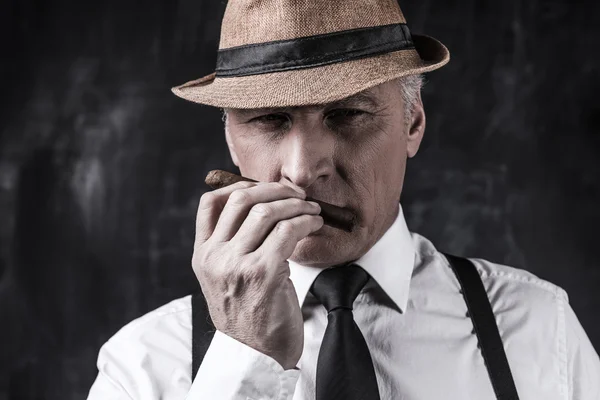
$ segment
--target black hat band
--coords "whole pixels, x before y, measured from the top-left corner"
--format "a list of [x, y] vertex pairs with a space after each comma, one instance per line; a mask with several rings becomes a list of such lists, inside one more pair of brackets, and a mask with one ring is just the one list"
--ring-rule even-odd
[[238, 46], [219, 50], [217, 56], [216, 77], [235, 77], [314, 67], [378, 55], [395, 51], [415, 48], [411, 34], [406, 24], [391, 24], [380, 26], [348, 30], [293, 39]]

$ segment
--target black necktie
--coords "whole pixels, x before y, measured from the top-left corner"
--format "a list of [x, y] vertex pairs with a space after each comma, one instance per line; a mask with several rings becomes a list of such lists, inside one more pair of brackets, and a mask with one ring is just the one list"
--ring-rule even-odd
[[354, 301], [370, 277], [365, 270], [355, 264], [331, 268], [321, 271], [309, 291], [323, 304], [328, 312], [328, 323], [320, 349], [318, 357], [316, 383], [316, 400], [380, 400], [374, 368], [368, 347], [362, 334], [354, 320], [352, 310]]

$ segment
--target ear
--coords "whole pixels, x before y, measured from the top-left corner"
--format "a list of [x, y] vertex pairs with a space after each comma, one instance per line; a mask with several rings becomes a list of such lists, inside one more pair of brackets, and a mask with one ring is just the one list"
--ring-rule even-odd
[[424, 135], [426, 124], [426, 119], [423, 105], [420, 91], [419, 90], [417, 97], [409, 123], [408, 127], [407, 142], [407, 154], [409, 158], [414, 157], [417, 153]]
[[229, 129], [228, 128], [228, 122], [229, 121], [225, 120], [225, 134], [226, 140], [231, 157], [235, 166], [239, 168], [239, 163], [238, 158], [233, 141], [232, 140]]

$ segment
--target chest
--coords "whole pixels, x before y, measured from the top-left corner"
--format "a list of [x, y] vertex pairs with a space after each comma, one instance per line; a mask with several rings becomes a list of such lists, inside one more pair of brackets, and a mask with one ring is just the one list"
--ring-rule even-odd
[[[461, 296], [447, 296], [437, 299], [420, 299], [417, 292], [404, 313], [386, 305], [372, 303], [366, 295], [360, 295], [355, 306], [355, 319], [369, 347], [373, 360], [382, 399], [431, 399], [450, 398], [473, 399], [495, 399], [489, 376], [467, 308]], [[532, 336], [526, 321], [521, 320], [508, 309], [499, 308], [496, 319], [517, 388], [521, 399], [562, 399], [558, 385], [559, 362], [555, 349], [555, 339], [550, 326], [547, 334]], [[326, 312], [319, 304], [304, 307], [305, 327], [304, 351], [300, 363], [301, 376], [298, 382], [294, 400], [314, 398], [317, 358], [320, 346], [327, 322]]]

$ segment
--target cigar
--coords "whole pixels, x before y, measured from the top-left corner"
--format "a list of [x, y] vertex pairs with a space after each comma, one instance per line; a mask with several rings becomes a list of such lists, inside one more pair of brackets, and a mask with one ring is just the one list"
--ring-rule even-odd
[[[356, 223], [356, 215], [350, 210], [308, 197], [306, 197], [306, 201], [313, 201], [320, 205], [321, 209], [320, 215], [323, 217], [324, 223], [332, 227], [340, 229], [351, 233]], [[258, 181], [222, 170], [212, 170], [207, 175], [205, 179], [205, 183], [214, 189], [219, 189], [241, 181], [259, 182]]]

